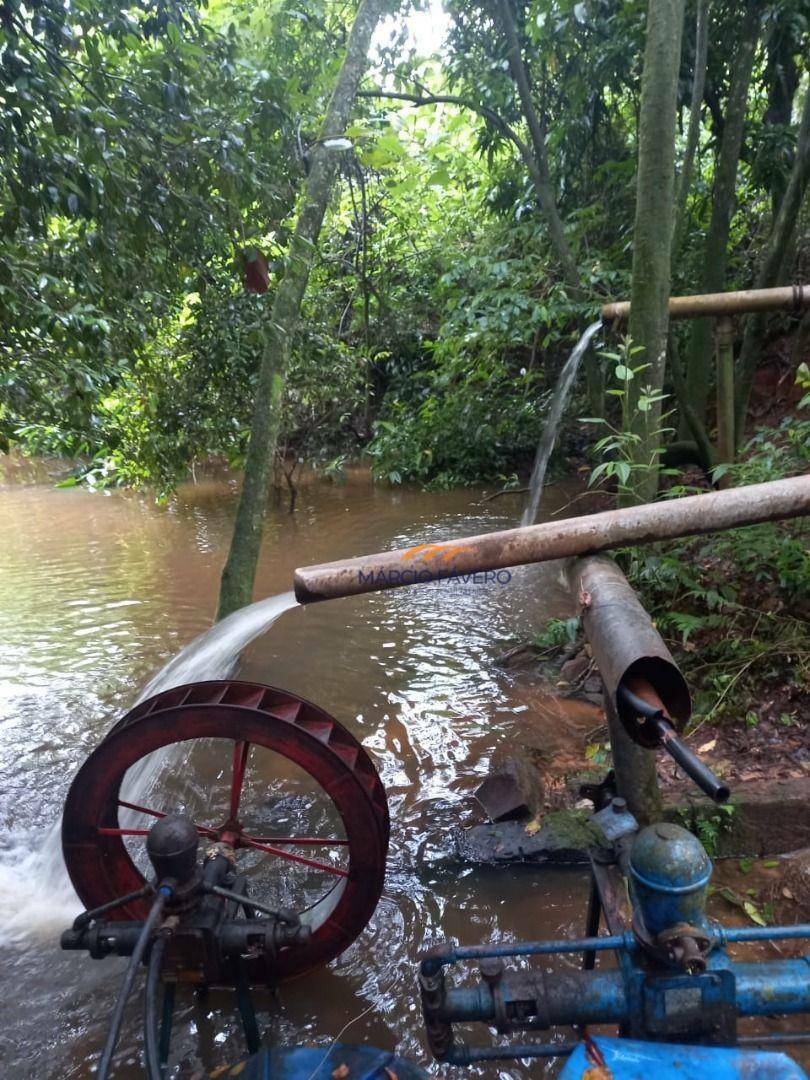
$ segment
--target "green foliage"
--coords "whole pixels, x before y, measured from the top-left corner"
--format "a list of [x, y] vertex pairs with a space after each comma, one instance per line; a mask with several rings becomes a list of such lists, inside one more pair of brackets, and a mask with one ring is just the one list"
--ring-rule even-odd
[[547, 398], [546, 364], [566, 339], [574, 309], [559, 284], [543, 278], [544, 241], [537, 239], [534, 224], [525, 223], [485, 233], [483, 246], [475, 245], [443, 272], [433, 295], [444, 315], [433, 342], [424, 342], [425, 356], [431, 361], [403, 382], [393, 375], [389, 395], [369, 448], [378, 474], [394, 482], [410, 480], [441, 486], [500, 479], [532, 458], [541, 430]]
[[534, 636], [534, 645], [541, 650], [556, 650], [574, 644], [577, 639], [580, 628], [580, 621], [579, 617], [564, 619], [551, 619], [546, 622], [542, 630]]
[[[99, 457], [111, 463], [108, 473], [126, 481], [175, 479], [209, 441], [183, 425], [189, 416], [164, 417], [159, 400], [190, 366], [185, 364], [187, 299], [213, 286], [232, 293], [239, 288], [243, 250], [257, 240], [269, 255], [282, 253], [301, 169], [296, 151], [302, 124], [316, 122], [330, 84], [325, 42], [333, 42], [340, 23], [320, 18], [304, 31], [299, 6], [278, 5], [252, 14], [237, 4], [212, 8], [203, 19], [195, 6], [148, 4], [129, 13], [103, 4], [62, 6], [47, 0], [32, 11], [11, 0], [0, 35], [0, 144], [4, 149], [0, 186], [0, 316], [8, 330], [0, 347], [0, 445], [16, 441], [29, 451]], [[193, 379], [180, 392], [188, 403], [201, 383]], [[221, 415], [197, 424], [221, 426]], [[222, 321], [220, 350], [230, 331]]]
[[[75, 475], [90, 484], [150, 484], [163, 496], [195, 463], [213, 455], [239, 467], [249, 435], [255, 373], [312, 143], [330, 92], [352, 9], [328, 0], [213, 0], [150, 0], [130, 10], [108, 3], [8, 0], [0, 27], [0, 303], [0, 447], [79, 458]], [[547, 136], [553, 190], [583, 285], [575, 302], [562, 282], [534, 187], [508, 130], [531, 142], [493, 6], [448, 0], [448, 39], [440, 57], [424, 57], [407, 45], [409, 8], [390, 22], [367, 83], [419, 95], [454, 93], [467, 103], [414, 108], [410, 103], [365, 97], [346, 135], [354, 145], [336, 156], [339, 180], [304, 303], [281, 420], [281, 446], [288, 460], [325, 464], [368, 452], [378, 477], [440, 486], [498, 480], [526, 471], [543, 426], [548, 395], [566, 355], [596, 302], [627, 294], [632, 247], [638, 102], [646, 7], [642, 0], [534, 0], [514, 5], [522, 51]], [[731, 238], [729, 284], [745, 284], [796, 150], [793, 105], [808, 34], [806, 4], [769, 5], [751, 95]], [[692, 292], [709, 217], [714, 168], [740, 20], [733, 4], [713, 3], [707, 102], [676, 285]], [[629, 386], [645, 379], [626, 341], [605, 361], [613, 375], [592, 482], [630, 489], [641, 467], [633, 458]], [[808, 442], [807, 427], [787, 423], [753, 447], [738, 481], [777, 472]], [[269, 260], [269, 293], [245, 294], [241, 282], [245, 252], [259, 247]], [[684, 53], [679, 105], [687, 108], [691, 79], [689, 30]], [[690, 644], [700, 628], [683, 622], [673, 630]], [[653, 406], [655, 395], [641, 393], [638, 410]], [[568, 446], [582, 445], [581, 433], [568, 431]]]
[[[593, 443], [592, 455], [604, 459], [591, 470], [588, 483], [590, 487], [613, 482], [619, 493], [630, 493], [637, 490], [639, 477], [655, 471], [658, 476], [673, 475], [674, 470], [660, 469], [658, 460], [663, 452], [665, 436], [673, 430], [669, 427], [659, 425], [652, 434], [659, 445], [655, 446], [646, 460], [638, 460], [637, 449], [641, 441], [635, 421], [637, 417], [650, 411], [653, 405], [665, 401], [666, 395], [644, 385], [635, 396], [631, 391], [631, 386], [650, 365], [632, 365], [633, 357], [643, 350], [633, 345], [629, 336], [621, 339], [617, 352], [603, 351], [599, 354], [614, 365], [613, 377], [618, 385], [607, 389], [606, 393], [620, 402], [620, 418], [615, 425], [605, 418], [582, 418], [581, 422], [606, 427], [610, 433]], [[665, 420], [669, 414], [663, 414], [661, 419]]]
[[[774, 523], [651, 547], [629, 549], [621, 554], [629, 577], [684, 670], [695, 700], [694, 727], [711, 718], [744, 719], [748, 727], [758, 723], [758, 714], [750, 708], [772, 691], [810, 691], [810, 553], [808, 523], [801, 521]], [[762, 429], [748, 443], [740, 462], [731, 469], [735, 483], [771, 480], [806, 470], [810, 449], [806, 421], [786, 419], [778, 429]]]
[[718, 855], [722, 839], [733, 832], [736, 809], [733, 801], [718, 805], [699, 807], [697, 811], [679, 807], [675, 814], [679, 824], [695, 833], [709, 856], [713, 858]]

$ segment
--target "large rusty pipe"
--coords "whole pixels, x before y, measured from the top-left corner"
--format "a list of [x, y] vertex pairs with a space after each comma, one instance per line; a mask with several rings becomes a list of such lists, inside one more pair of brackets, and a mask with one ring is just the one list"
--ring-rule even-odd
[[741, 487], [464, 538], [411, 547], [297, 569], [294, 576], [295, 595], [301, 604], [440, 580], [460, 575], [485, 574], [509, 567], [595, 553], [630, 544], [647, 543], [735, 528], [762, 522], [810, 515], [810, 474], [777, 481]]
[[[729, 797], [729, 790], [678, 736], [676, 730], [684, 727], [691, 714], [691, 701], [687, 685], [651, 617], [616, 563], [604, 554], [573, 560], [568, 567], [568, 579], [572, 593], [579, 598], [583, 628], [605, 688], [605, 703], [615, 772], [620, 794], [627, 798], [633, 813], [652, 821], [661, 807], [654, 758], [647, 751], [660, 747], [667, 751], [700, 789], [720, 803]], [[615, 718], [635, 745], [629, 744], [615, 724], [610, 721]]]
[[645, 739], [645, 729], [637, 725], [637, 715], [619, 693], [619, 688], [634, 680], [641, 680], [651, 687], [668, 715], [680, 730], [691, 717], [691, 701], [687, 685], [659, 632], [618, 565], [608, 555], [575, 559], [568, 568], [568, 580], [572, 594], [579, 597], [583, 629], [591, 647], [594, 660], [619, 717], [634, 740], [650, 748], [658, 746], [660, 739], [655, 735]]
[[[762, 289], [755, 289], [669, 298], [669, 314], [671, 319], [682, 319], [706, 316], [729, 315], [778, 310], [799, 310], [810, 307], [810, 285], [796, 284], [790, 286]], [[627, 320], [630, 313], [630, 300], [603, 305], [601, 314], [603, 323], [607, 324]]]

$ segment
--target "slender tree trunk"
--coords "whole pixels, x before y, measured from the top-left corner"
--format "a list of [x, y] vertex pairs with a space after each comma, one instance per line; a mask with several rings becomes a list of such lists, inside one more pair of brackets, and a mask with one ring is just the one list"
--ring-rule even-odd
[[[810, 90], [805, 97], [794, 162], [782, 202], [761, 260], [754, 287], [766, 288], [775, 286], [784, 267], [784, 253], [790, 246], [803, 200], [810, 181]], [[752, 382], [763, 344], [767, 322], [764, 314], [751, 314], [747, 318], [741, 351], [737, 362], [736, 421], [737, 443], [742, 438]]]
[[680, 412], [695, 443], [696, 455], [705, 474], [710, 477], [714, 461], [714, 452], [705, 426], [698, 418], [693, 409], [690, 401], [676, 336], [670, 333], [668, 344], [668, 371], [672, 381]]
[[686, 214], [686, 204], [692, 184], [692, 174], [701, 125], [701, 117], [707, 65], [709, 33], [708, 32], [710, 0], [697, 0], [695, 43], [695, 54], [692, 91], [687, 139], [677, 191], [673, 243], [673, 257], [677, 258], [684, 234]]
[[551, 179], [546, 148], [547, 133], [543, 122], [534, 105], [528, 74], [523, 59], [519, 37], [510, 0], [497, 0], [498, 11], [507, 44], [510, 72], [517, 88], [524, 117], [530, 134], [533, 153], [536, 163], [536, 174], [533, 178], [542, 210], [548, 226], [550, 241], [561, 266], [566, 284], [574, 290], [580, 290], [580, 278], [575, 259], [564, 233], [564, 227], [556, 203], [553, 184]]
[[674, 208], [674, 175], [677, 91], [685, 0], [649, 0], [640, 112], [637, 192], [629, 331], [633, 343], [642, 349], [637, 360], [649, 366], [630, 385], [632, 389], [630, 408], [635, 433], [640, 437], [634, 452], [635, 464], [651, 467], [638, 470], [632, 478], [632, 491], [626, 501], [650, 501], [657, 492], [658, 469], [653, 457], [659, 442], [660, 404], [653, 404], [645, 413], [638, 410], [638, 384], [646, 385], [660, 392], [664, 381], [671, 272], [671, 248]]
[[251, 598], [261, 542], [269, 479], [277, 441], [280, 405], [291, 348], [319, 234], [331, 194], [336, 171], [336, 155], [324, 146], [325, 140], [343, 135], [354, 105], [360, 80], [365, 72], [371, 36], [387, 5], [387, 0], [362, 0], [348, 40], [346, 52], [320, 134], [309, 156], [309, 171], [301, 208], [288, 255], [285, 271], [275, 296], [260, 367], [243, 483], [229, 552], [221, 580], [218, 614], [221, 618], [248, 603]]
[[[762, 6], [759, 0], [748, 0], [741, 26], [741, 40], [733, 61], [733, 69], [714, 181], [711, 222], [704, 249], [701, 292], [720, 292], [725, 286], [728, 242], [732, 216], [734, 211], [737, 173], [743, 137], [749, 90], [759, 36]], [[692, 407], [696, 416], [705, 424], [712, 365], [712, 320], [705, 318], [693, 321], [686, 366], [686, 377]]]
[[[563, 222], [558, 209], [546, 151], [547, 132], [543, 120], [534, 103], [528, 71], [524, 62], [519, 34], [512, 7], [512, 0], [497, 0], [498, 13], [507, 44], [510, 73], [518, 91], [522, 111], [530, 135], [533, 163], [530, 173], [547, 226], [552, 247], [560, 264], [565, 282], [574, 297], [581, 298], [583, 294], [580, 275], [575, 256], [566, 238]], [[593, 352], [589, 351], [584, 358], [589, 412], [595, 416], [602, 415], [604, 400], [604, 389], [600, 364]]]
[[[774, 12], [775, 20], [768, 37], [767, 60], [763, 80], [768, 89], [768, 104], [763, 117], [763, 125], [790, 126], [792, 119], [794, 98], [800, 82], [800, 70], [796, 61], [796, 55], [801, 53], [801, 32], [796, 24], [801, 25], [790, 5], [778, 5]], [[785, 192], [788, 176], [777, 169], [769, 169], [772, 215], [775, 220]]]

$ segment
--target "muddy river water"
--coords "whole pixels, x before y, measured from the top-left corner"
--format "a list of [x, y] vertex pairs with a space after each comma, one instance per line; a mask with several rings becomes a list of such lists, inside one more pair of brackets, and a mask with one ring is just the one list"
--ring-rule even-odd
[[[388, 792], [392, 829], [385, 892], [371, 923], [351, 948], [329, 967], [257, 999], [263, 1033], [270, 1043], [328, 1045], [334, 1037], [396, 1050], [430, 1068], [416, 986], [416, 962], [428, 944], [450, 936], [461, 943], [580, 934], [588, 886], [581, 870], [465, 866], [456, 858], [456, 830], [483, 819], [472, 796], [495, 748], [526, 736], [555, 756], [584, 722], [568, 704], [513, 677], [497, 660], [551, 617], [570, 614], [557, 566], [516, 570], [506, 583], [426, 586], [290, 609], [244, 653], [238, 676], [277, 686], [312, 699], [344, 723], [373, 755]], [[158, 506], [148, 495], [55, 488], [47, 476], [24, 467], [0, 479], [0, 1069], [3, 1075], [76, 1078], [92, 1076], [124, 961], [60, 953], [57, 938], [77, 910], [51, 835], [71, 779], [83, 760], [167, 660], [211, 623], [237, 495], [233, 480], [223, 476], [183, 486], [167, 506]], [[276, 511], [267, 527], [255, 595], [287, 592], [297, 566], [513, 525], [521, 510], [514, 497], [483, 503], [480, 491], [430, 493], [374, 487], [362, 473], [344, 483], [305, 486], [294, 515]], [[187, 1076], [241, 1057], [244, 1044], [229, 995], [181, 996], [176, 1016], [171, 1074]], [[132, 999], [114, 1075], [140, 1078], [140, 1000]], [[510, 1078], [527, 1074], [519, 1063], [481, 1066], [467, 1075]], [[546, 495], [546, 513], [565, 507], [566, 492], [552, 488]], [[216, 779], [218, 764], [198, 761]], [[533, 1076], [551, 1067], [536, 1063]]]
[[[551, 746], [567, 716], [559, 702], [535, 693], [529, 705], [496, 658], [549, 617], [567, 614], [567, 599], [554, 567], [519, 570], [507, 584], [411, 589], [292, 609], [246, 651], [239, 674], [308, 696], [344, 722], [373, 754], [388, 791], [393, 829], [384, 897], [370, 926], [347, 954], [327, 969], [284, 988], [278, 1000], [258, 999], [266, 1037], [282, 1044], [302, 1040], [326, 1045], [353, 1019], [344, 1039], [371, 1042], [427, 1062], [415, 981], [415, 961], [428, 943], [450, 935], [468, 944], [497, 937], [561, 936], [581, 926], [584, 883], [580, 872], [473, 869], [455, 861], [456, 828], [480, 819], [471, 795], [494, 749], [530, 723], [547, 727]], [[60, 953], [57, 935], [76, 907], [59, 881], [60, 867], [30, 869], [60, 811], [70, 779], [82, 761], [165, 661], [211, 622], [235, 504], [235, 485], [226, 477], [185, 485], [165, 508], [145, 495], [57, 488], [23, 470], [0, 487], [0, 1060], [3, 1073], [36, 1077], [88, 1077], [103, 1040], [123, 962]], [[296, 565], [493, 529], [513, 523], [519, 510], [512, 498], [482, 504], [479, 492], [426, 493], [373, 487], [363, 475], [343, 483], [304, 488], [296, 514], [276, 513], [267, 530], [255, 595], [287, 591]], [[239, 1059], [243, 1041], [227, 998], [215, 996], [181, 1001], [172, 1058], [183, 1072]], [[139, 1077], [140, 1007], [132, 1000], [116, 1075]], [[520, 1066], [492, 1066], [480, 1075], [519, 1076]], [[548, 504], [561, 506], [565, 495], [551, 491]]]

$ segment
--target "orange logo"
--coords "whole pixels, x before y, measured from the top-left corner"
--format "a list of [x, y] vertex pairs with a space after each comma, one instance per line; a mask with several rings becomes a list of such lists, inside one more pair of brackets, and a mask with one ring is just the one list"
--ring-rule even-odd
[[452, 545], [448, 546], [444, 543], [426, 543], [406, 550], [403, 554], [403, 560], [413, 559], [420, 556], [423, 562], [434, 560], [445, 562], [466, 551], [471, 550], [470, 545]]

